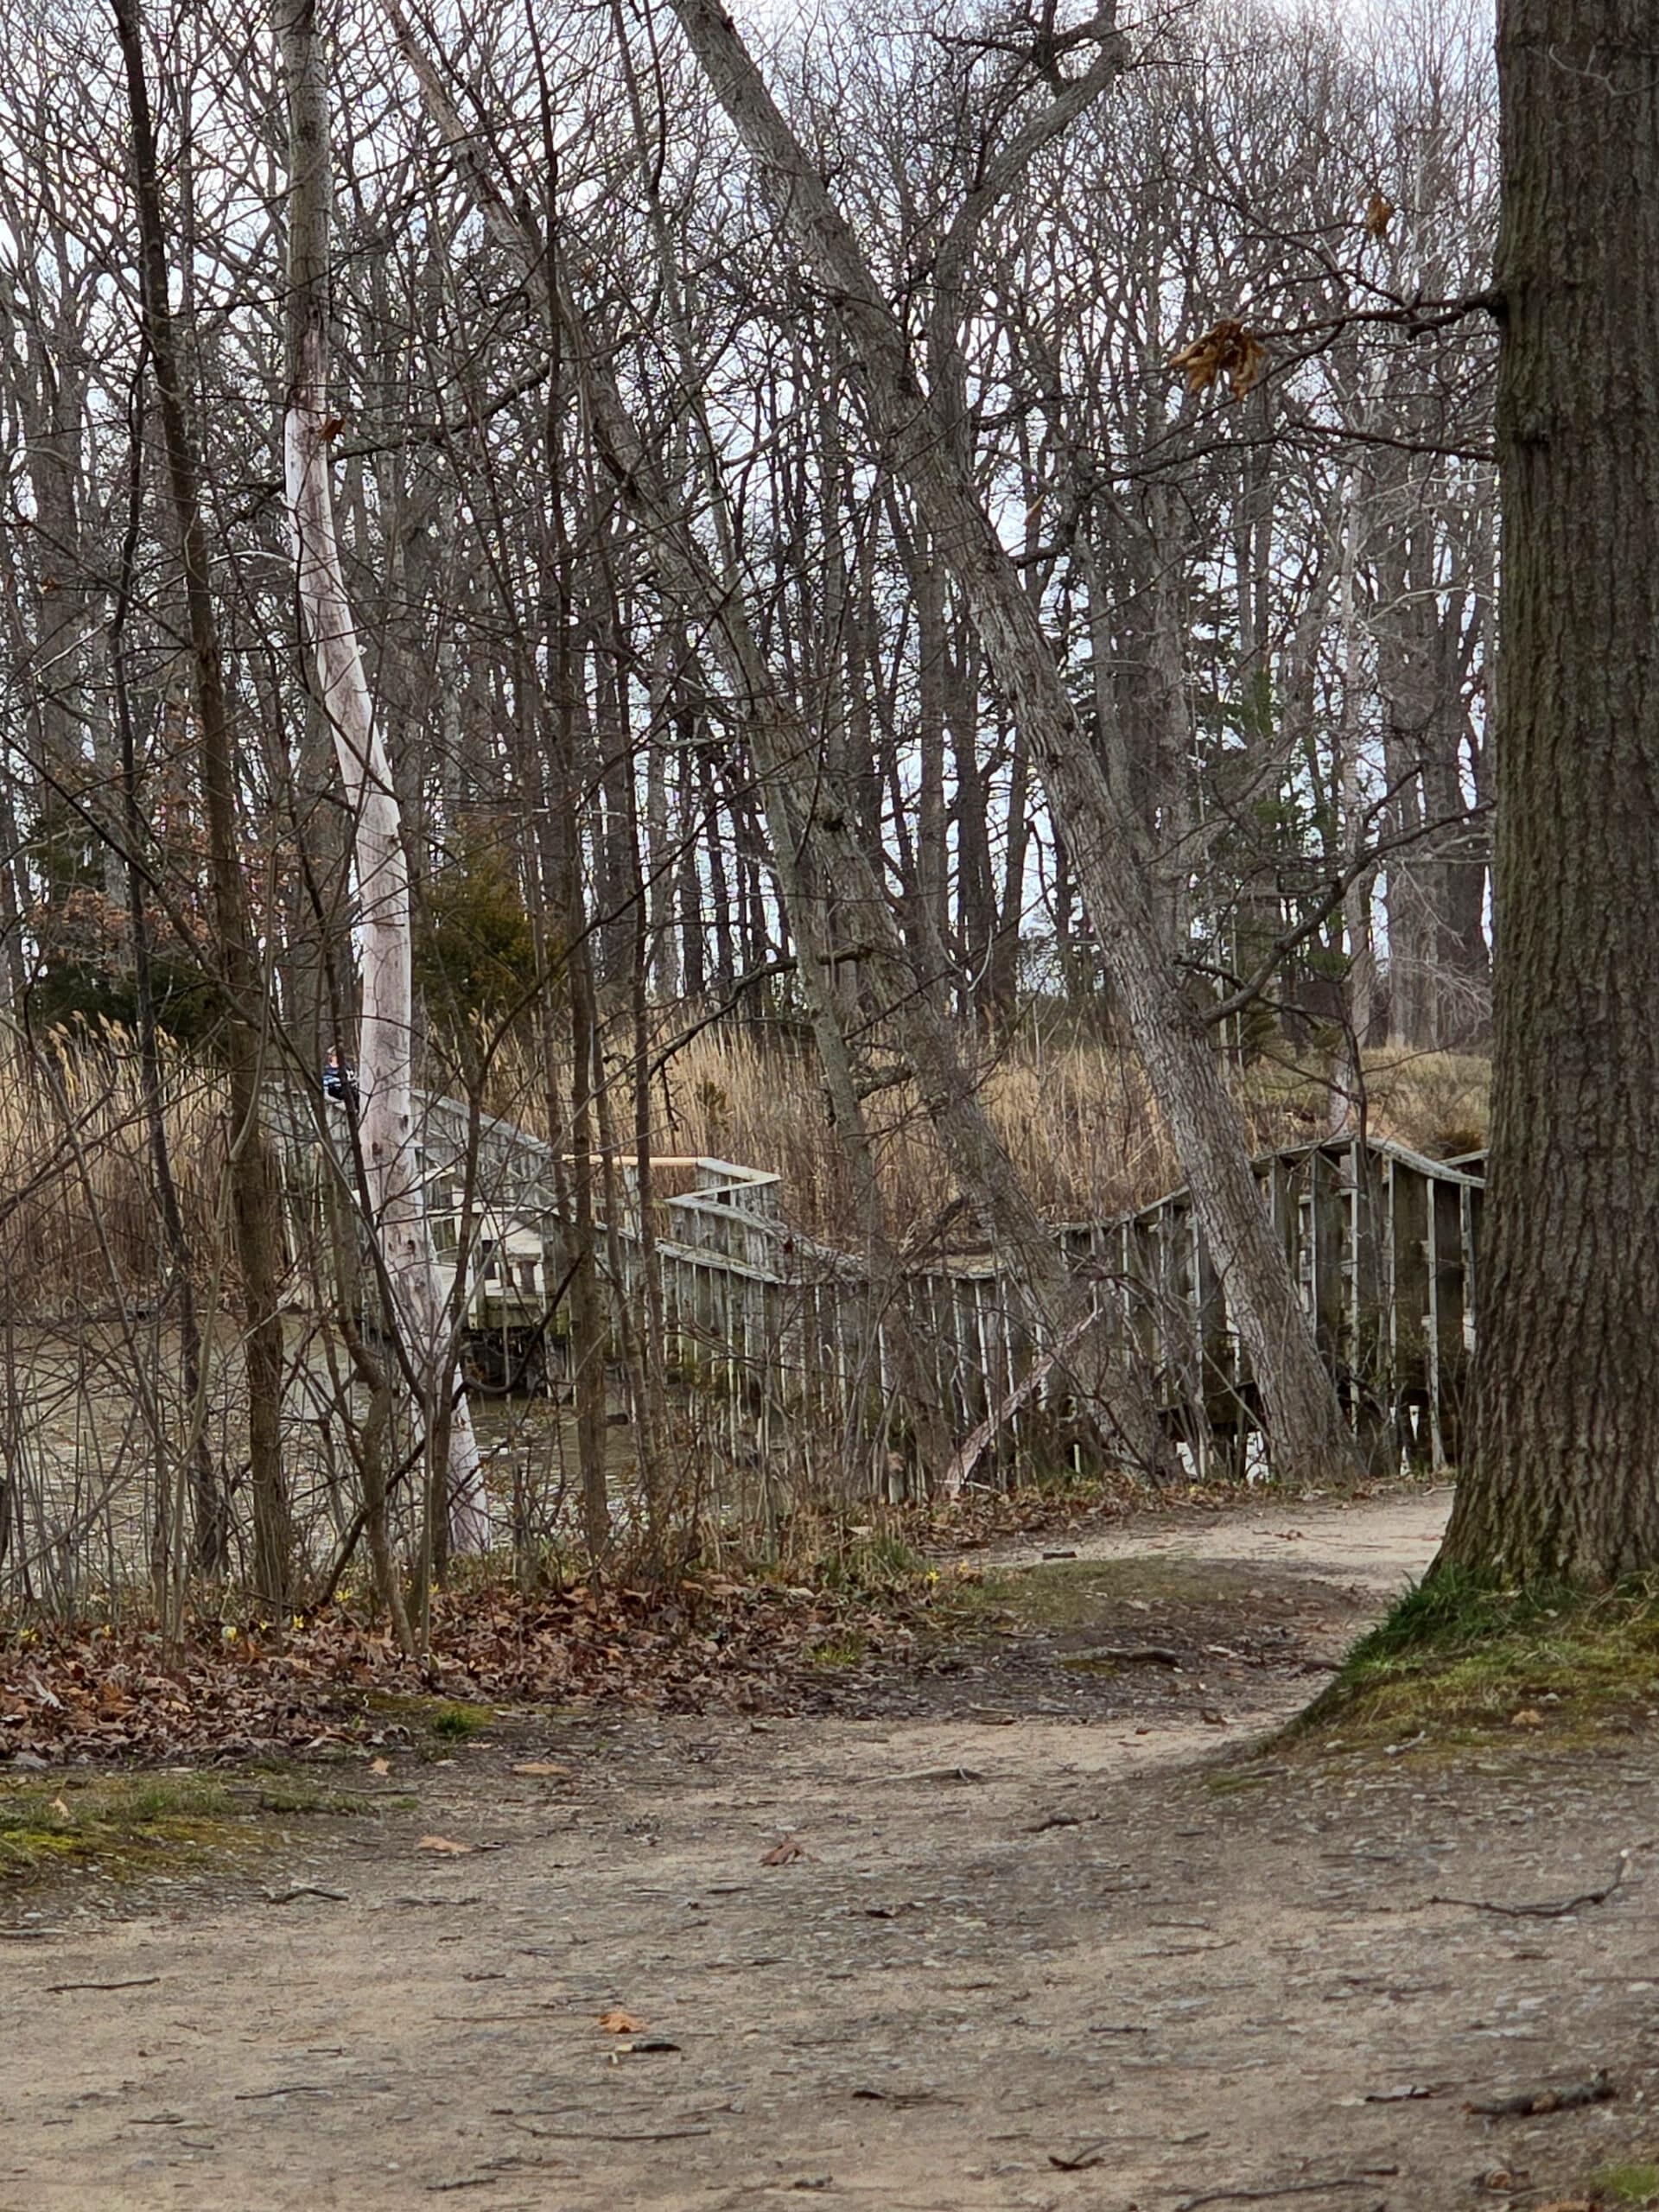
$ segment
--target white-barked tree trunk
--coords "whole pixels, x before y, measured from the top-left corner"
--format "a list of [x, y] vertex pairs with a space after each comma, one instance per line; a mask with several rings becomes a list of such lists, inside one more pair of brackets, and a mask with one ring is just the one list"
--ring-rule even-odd
[[316, 47], [313, 0], [278, 0], [276, 16], [289, 99], [289, 378], [283, 427], [285, 487], [304, 638], [313, 658], [315, 690], [330, 727], [353, 834], [362, 988], [356, 1066], [365, 1201], [392, 1315], [420, 1383], [430, 1433], [442, 1433], [442, 1395], [454, 1393], [448, 1425], [448, 1517], [451, 1551], [474, 1554], [489, 1548], [490, 1517], [469, 1408], [456, 1382], [453, 1335], [440, 1286], [418, 1167], [412, 1093], [413, 985], [410, 889], [398, 799], [372, 699], [339, 554], [330, 474], [328, 227], [331, 195], [327, 92]]

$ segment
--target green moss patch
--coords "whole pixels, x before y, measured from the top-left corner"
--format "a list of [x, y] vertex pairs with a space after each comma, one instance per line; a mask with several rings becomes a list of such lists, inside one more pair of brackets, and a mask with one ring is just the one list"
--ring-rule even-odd
[[1339, 1736], [1345, 1745], [1427, 1738], [1440, 1743], [1504, 1737], [1513, 1741], [1584, 1742], [1607, 1730], [1629, 1730], [1659, 1714], [1659, 1585], [1647, 1579], [1605, 1594], [1557, 1585], [1532, 1585], [1522, 1589], [1447, 1567], [1410, 1590], [1380, 1624], [1355, 1644], [1330, 1686], [1292, 1728], [1290, 1738]]
[[371, 1691], [360, 1700], [365, 1713], [398, 1722], [414, 1736], [427, 1735], [439, 1745], [451, 1745], [482, 1735], [496, 1724], [499, 1716], [493, 1709], [476, 1704], [423, 1694], [396, 1691]]
[[54, 1869], [92, 1866], [118, 1878], [252, 1855], [271, 1848], [279, 1838], [272, 1820], [315, 1814], [354, 1815], [367, 1809], [365, 1802], [301, 1782], [260, 1777], [245, 1784], [186, 1773], [130, 1776], [71, 1774], [0, 1783], [0, 1881], [40, 1876]]
[[480, 1707], [455, 1701], [447, 1701], [435, 1707], [430, 1715], [429, 1723], [433, 1734], [442, 1741], [451, 1743], [466, 1740], [487, 1731], [495, 1717], [491, 1712]]
[[24, 1784], [0, 1783], [0, 1878], [35, 1874], [54, 1866], [95, 1861], [115, 1872], [135, 1870], [141, 1863], [159, 1866], [208, 1855], [245, 1825], [227, 1788], [198, 1776], [49, 1779]]
[[1640, 2161], [1615, 2164], [1600, 2169], [1592, 2178], [1592, 2189], [1611, 2205], [1648, 2206], [1659, 2200], [1659, 2163]]
[[320, 1815], [348, 1816], [373, 1813], [378, 1808], [373, 1801], [315, 1783], [301, 1776], [262, 1777], [252, 1800], [259, 1811], [279, 1815]]

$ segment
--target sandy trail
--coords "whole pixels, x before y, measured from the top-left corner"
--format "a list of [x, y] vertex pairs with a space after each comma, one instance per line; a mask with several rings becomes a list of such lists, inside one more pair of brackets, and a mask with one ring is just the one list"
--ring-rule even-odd
[[[1300, 1561], [1328, 1578], [1358, 1584], [1384, 1603], [1409, 1580], [1421, 1574], [1437, 1546], [1451, 1507], [1452, 1491], [1445, 1488], [1387, 1494], [1357, 1507], [1324, 1503], [1275, 1504], [1264, 1511], [1241, 1510], [1106, 1528], [1096, 1534], [1066, 1541], [1065, 1548], [1087, 1560], [1173, 1557], [1294, 1566]], [[998, 1548], [998, 1562], [1032, 1566], [1053, 1556], [1055, 1546], [1024, 1541]]]
[[[1211, 1633], [1218, 1605], [1284, 1616], [1277, 1658], [1206, 1642], [1175, 1681], [1096, 1675], [1086, 1709], [1067, 1706], [1065, 1658], [1022, 1653], [1018, 1715], [963, 1702], [995, 1693], [995, 1656], [906, 1711], [857, 1708], [776, 1719], [563, 1716], [511, 1745], [467, 1746], [448, 1766], [399, 1762], [383, 1816], [297, 1837], [268, 1885], [343, 1891], [272, 1906], [247, 1882], [155, 1887], [115, 1908], [34, 1899], [35, 1940], [0, 1942], [10, 2033], [0, 2120], [0, 2208], [412, 2208], [452, 2194], [489, 2207], [747, 2208], [821, 2200], [894, 2212], [1166, 2212], [1224, 2196], [1410, 2212], [1510, 2203], [1531, 2207], [1644, 2139], [1659, 1967], [1644, 1845], [1659, 1833], [1659, 1781], [1651, 1743], [1635, 1736], [1532, 1770], [1533, 1745], [1446, 1762], [1239, 1763], [1239, 1742], [1306, 1699], [1318, 1662], [1432, 1555], [1446, 1501], [1421, 1495], [1344, 1510], [1274, 1508], [1079, 1541], [1084, 1564], [1146, 1561], [1152, 1595], [1114, 1597], [1090, 1635]], [[1544, 2118], [1483, 2120], [1462, 2105], [1586, 2075], [1608, 2067], [1618, 2101]], [[1637, 1853], [1611, 1901], [1559, 1917], [1514, 1917], [1433, 1900], [1553, 1901], [1597, 1886], [1624, 1847]], [[1221, 1596], [1190, 1618], [1160, 1580], [1224, 1569]], [[537, 1755], [569, 1765], [569, 1777], [518, 1777], [510, 1765]], [[645, 2024], [618, 2035], [597, 2025], [617, 2005]], [[431, 1833], [475, 1847], [461, 1857], [420, 1848]]]

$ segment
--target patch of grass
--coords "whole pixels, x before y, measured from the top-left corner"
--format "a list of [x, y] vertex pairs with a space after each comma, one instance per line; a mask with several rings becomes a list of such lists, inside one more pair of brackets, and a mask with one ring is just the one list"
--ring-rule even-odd
[[238, 1818], [236, 1800], [225, 1784], [196, 1776], [146, 1777], [69, 1777], [19, 1785], [0, 1785], [0, 1877], [30, 1875], [57, 1865], [97, 1862], [116, 1873], [190, 1862], [254, 1835], [251, 1825]]
[[855, 1668], [863, 1662], [868, 1653], [868, 1638], [857, 1630], [847, 1630], [820, 1638], [808, 1648], [806, 1656], [812, 1666], [828, 1669]]
[[421, 1732], [428, 1732], [442, 1743], [458, 1743], [487, 1732], [498, 1718], [491, 1709], [474, 1704], [404, 1691], [370, 1690], [361, 1695], [362, 1710], [386, 1720], [397, 1720], [411, 1740]]
[[927, 1573], [927, 1562], [907, 1541], [895, 1531], [874, 1529], [852, 1531], [841, 1541], [826, 1549], [814, 1564], [817, 1586], [832, 1593], [870, 1601], [910, 1593]]
[[463, 1741], [487, 1731], [495, 1717], [489, 1710], [476, 1706], [451, 1701], [438, 1704], [431, 1713], [429, 1724], [434, 1735], [446, 1742]]
[[1456, 1568], [1445, 1568], [1410, 1590], [1383, 1620], [1353, 1646], [1330, 1686], [1291, 1728], [1292, 1736], [1339, 1729], [1344, 1745], [1386, 1739], [1465, 1740], [1497, 1732], [1580, 1740], [1650, 1713], [1659, 1698], [1659, 1586], [1645, 1580], [1598, 1594], [1555, 1583], [1515, 1587]]
[[260, 1852], [277, 1840], [270, 1820], [310, 1815], [352, 1815], [380, 1811], [385, 1807], [295, 1777], [259, 1777], [243, 1783], [191, 1773], [129, 1776], [71, 1774], [21, 1783], [0, 1782], [0, 1878], [36, 1876], [54, 1867], [92, 1866], [119, 1877]]
[[259, 1810], [279, 1815], [358, 1815], [377, 1809], [366, 1798], [335, 1790], [294, 1776], [261, 1782], [256, 1801]]
[[1591, 2186], [1598, 2194], [1617, 2204], [1648, 2206], [1659, 2197], [1659, 2164], [1649, 2162], [1626, 2162], [1604, 2167], [1592, 2176]]

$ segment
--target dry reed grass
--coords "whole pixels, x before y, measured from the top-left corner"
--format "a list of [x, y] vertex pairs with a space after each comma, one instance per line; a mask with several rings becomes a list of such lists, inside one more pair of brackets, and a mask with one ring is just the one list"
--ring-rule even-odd
[[[118, 1029], [56, 1033], [0, 1063], [0, 1311], [38, 1318], [105, 1310], [134, 1287], [152, 1285], [167, 1272], [140, 1064], [135, 1040]], [[219, 1195], [225, 1153], [224, 1097], [216, 1069], [170, 1046], [162, 1058], [163, 1112], [173, 1173], [192, 1249], [204, 1267], [219, 1247]]]
[[[1111, 1218], [1179, 1185], [1179, 1169], [1135, 1061], [1118, 1048], [1098, 1041], [1051, 1041], [1033, 1033], [982, 1057], [976, 1072], [984, 1108], [1043, 1216], [1056, 1222]], [[655, 1087], [652, 1141], [664, 1154], [712, 1156], [780, 1173], [786, 1217], [805, 1233], [856, 1248], [861, 1234], [854, 1189], [810, 1052], [735, 1028], [705, 1030], [671, 1058]], [[1484, 1145], [1489, 1109], [1490, 1063], [1481, 1057], [1391, 1050], [1366, 1055], [1363, 1115], [1368, 1129], [1435, 1157], [1451, 1157]], [[957, 1193], [938, 1136], [909, 1087], [899, 1086], [871, 1099], [870, 1112], [880, 1174], [895, 1229], [921, 1243], [940, 1223], [957, 1243], [973, 1243], [971, 1224], [950, 1221]], [[1255, 1147], [1264, 1150], [1324, 1135], [1340, 1104], [1323, 1071], [1285, 1059], [1257, 1060], [1234, 1083]], [[499, 1062], [489, 1102], [492, 1109], [541, 1129], [541, 1074], [509, 1057]], [[631, 1128], [630, 1109], [619, 1095], [613, 1116], [619, 1128]], [[626, 1064], [616, 1061], [614, 1082], [626, 1084]]]
[[[0, 1064], [0, 1310], [38, 1319], [107, 1309], [117, 1294], [154, 1285], [166, 1274], [137, 1049], [120, 1031], [54, 1037], [38, 1053]], [[1180, 1176], [1135, 1063], [1106, 1044], [1022, 1038], [978, 1069], [985, 1109], [1042, 1213], [1055, 1221], [1111, 1217], [1174, 1186]], [[853, 1186], [810, 1052], [745, 1031], [709, 1029], [672, 1058], [654, 1087], [653, 1141], [664, 1154], [710, 1155], [780, 1173], [786, 1217], [804, 1232], [857, 1249], [862, 1235]], [[1389, 1052], [1368, 1058], [1368, 1126], [1433, 1155], [1451, 1156], [1484, 1141], [1490, 1064], [1471, 1056]], [[912, 1094], [900, 1085], [871, 1100], [878, 1161], [894, 1229], [916, 1244], [974, 1242], [938, 1136]], [[163, 1066], [168, 1142], [193, 1249], [204, 1271], [223, 1259], [224, 1093], [210, 1062], [169, 1049]], [[1332, 1120], [1329, 1088], [1306, 1071], [1264, 1060], [1249, 1070], [1237, 1086], [1255, 1144], [1263, 1148], [1320, 1135]], [[525, 1054], [497, 1059], [488, 1107], [544, 1131], [544, 1078]], [[620, 1149], [632, 1148], [626, 1060], [615, 1059], [612, 1122]]]

